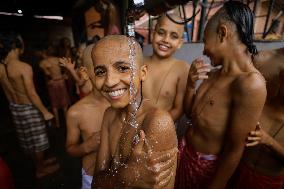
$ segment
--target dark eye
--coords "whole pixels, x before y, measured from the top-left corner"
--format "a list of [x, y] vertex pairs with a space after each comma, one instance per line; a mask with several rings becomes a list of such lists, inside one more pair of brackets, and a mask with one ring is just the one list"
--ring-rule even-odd
[[160, 29], [158, 30], [157, 31], [158, 35], [162, 35], [166, 32], [165, 31]]
[[172, 39], [178, 39], [179, 38], [178, 34], [174, 33], [172, 34], [171, 35]]
[[96, 76], [100, 77], [105, 75], [105, 73], [106, 73], [104, 69], [99, 68], [95, 68], [95, 72], [94, 70]]
[[122, 66], [118, 66], [118, 71], [123, 73], [127, 72], [130, 68], [131, 67], [120, 65]]

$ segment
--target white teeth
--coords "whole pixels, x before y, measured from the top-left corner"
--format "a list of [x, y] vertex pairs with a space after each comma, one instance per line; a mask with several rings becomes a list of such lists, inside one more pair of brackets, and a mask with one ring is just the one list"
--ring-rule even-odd
[[160, 48], [164, 50], [167, 50], [169, 48], [167, 46], [163, 45], [159, 45]]
[[109, 96], [113, 97], [117, 97], [122, 95], [124, 93], [125, 89], [120, 89], [115, 91], [109, 92], [108, 91]]

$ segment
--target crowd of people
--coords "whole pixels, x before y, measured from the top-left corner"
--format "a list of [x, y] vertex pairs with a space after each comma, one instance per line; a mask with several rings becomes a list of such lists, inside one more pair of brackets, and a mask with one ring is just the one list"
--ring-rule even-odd
[[[165, 14], [159, 17], [152, 35], [153, 55], [143, 58], [142, 48], [134, 38], [121, 35], [109, 35], [86, 47], [74, 57], [68, 39], [62, 39], [60, 43], [61, 51], [51, 45], [41, 51], [42, 59], [39, 64], [45, 76], [46, 85], [51, 106], [50, 110], [44, 106], [37, 92], [33, 77], [33, 70], [30, 65], [20, 59], [24, 44], [17, 33], [0, 33], [0, 82], [10, 104], [10, 109], [14, 125], [21, 148], [34, 159], [36, 167], [36, 177], [40, 179], [57, 171], [60, 167], [55, 157], [45, 157], [45, 151], [50, 147], [46, 131], [46, 122], [52, 122], [55, 127], [62, 127], [57, 110], [62, 109], [65, 117], [67, 130], [66, 143], [66, 151], [72, 156], [82, 158], [82, 189], [101, 188], [147, 188], [190, 189], [252, 189], [283, 189], [284, 177], [284, 98], [284, 50], [280, 49], [258, 52], [253, 42], [254, 30], [253, 13], [247, 5], [237, 1], [229, 1], [213, 15], [206, 25], [204, 36], [204, 54], [211, 60], [209, 65], [200, 57], [190, 64], [172, 56], [183, 44], [183, 26], [173, 22]], [[0, 188], [6, 184], [5, 188], [13, 188], [11, 174], [4, 161], [0, 161], [0, 170], [4, 169], [10, 179], [0, 180]], [[182, 124], [187, 124], [187, 130], [177, 138], [176, 130]], [[181, 116], [186, 116], [191, 124], [180, 122]], [[76, 90], [79, 98], [73, 95]]]

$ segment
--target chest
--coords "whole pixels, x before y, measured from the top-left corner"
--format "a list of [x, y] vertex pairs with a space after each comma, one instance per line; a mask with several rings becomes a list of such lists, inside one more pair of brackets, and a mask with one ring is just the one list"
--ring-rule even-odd
[[144, 92], [147, 97], [152, 99], [157, 102], [160, 99], [165, 99], [170, 101], [175, 97], [179, 80], [179, 76], [175, 73], [165, 69], [161, 70], [155, 69], [152, 69], [152, 71], [150, 66], [147, 78], [145, 82], [145, 88]]
[[231, 86], [231, 80], [223, 80], [225, 81], [218, 82], [210, 81], [202, 83], [197, 91], [195, 98], [195, 99], [192, 110], [193, 117], [197, 118], [199, 120], [206, 120], [209, 122], [213, 120], [215, 122], [223, 123], [227, 122], [225, 120], [228, 116], [232, 101]]

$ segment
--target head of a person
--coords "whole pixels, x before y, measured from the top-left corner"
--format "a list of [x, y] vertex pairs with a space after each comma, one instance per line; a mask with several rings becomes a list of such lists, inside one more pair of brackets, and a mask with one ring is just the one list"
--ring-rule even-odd
[[231, 53], [229, 51], [234, 51], [234, 47], [240, 47], [244, 48], [244, 53], [249, 53], [253, 55], [257, 54], [257, 50], [255, 45], [253, 43], [254, 21], [254, 17], [252, 12], [248, 6], [240, 2], [236, 1], [227, 1], [222, 8], [218, 10], [216, 14], [210, 19], [206, 26], [204, 34], [204, 55], [206, 55], [210, 58], [212, 66], [217, 66], [221, 64], [224, 57]]
[[62, 47], [71, 47], [71, 43], [70, 39], [66, 37], [62, 37], [59, 42], [59, 45]]
[[[158, 18], [156, 26], [152, 36], [152, 43], [154, 54], [161, 58], [167, 58], [171, 56], [175, 53], [177, 49], [181, 47], [183, 43], [183, 39], [184, 25], [175, 23], [168, 18], [166, 14], [164, 14], [159, 18]], [[175, 18], [177, 16], [171, 15], [170, 16]]]
[[[127, 107], [131, 100], [141, 93], [142, 82], [146, 79], [147, 69], [146, 65], [143, 65], [143, 59], [142, 50], [138, 42], [131, 38], [121, 35], [110, 35], [103, 38], [95, 44], [92, 50], [92, 58], [94, 66], [94, 77], [92, 80], [95, 86], [101, 93], [110, 103], [113, 108], [123, 109]], [[130, 95], [131, 86], [136, 90], [133, 96]], [[130, 51], [132, 49], [134, 53], [131, 56]]]
[[5, 60], [9, 53], [14, 50], [15, 51], [19, 54], [19, 55], [23, 53], [23, 43], [21, 38], [20, 35], [14, 32], [1, 32], [0, 35], [0, 63], [4, 63]]
[[95, 76], [94, 75], [94, 68], [91, 54], [94, 44], [92, 44], [88, 45], [83, 51], [82, 58], [82, 65], [87, 68], [88, 75], [91, 77]]

